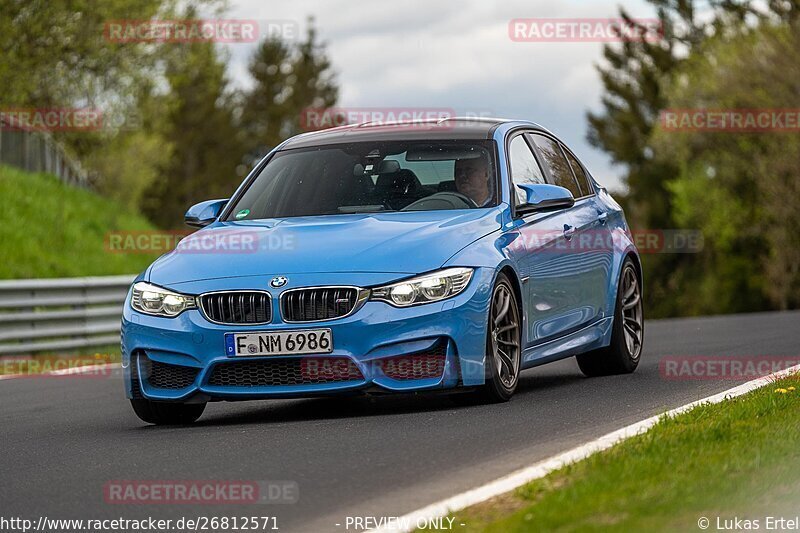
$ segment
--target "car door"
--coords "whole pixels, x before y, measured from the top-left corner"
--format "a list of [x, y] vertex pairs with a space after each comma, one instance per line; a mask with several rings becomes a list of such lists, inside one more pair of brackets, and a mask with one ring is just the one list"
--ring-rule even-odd
[[[564, 334], [572, 325], [573, 321], [570, 316], [576, 304], [573, 293], [576, 289], [577, 279], [569, 267], [569, 241], [573, 225], [567, 209], [548, 212], [533, 213], [515, 219], [516, 230], [519, 234], [517, 250], [523, 249], [518, 262], [522, 277], [522, 288], [526, 318], [526, 348]], [[515, 207], [526, 201], [524, 192], [515, 185], [523, 183], [546, 183], [545, 175], [529, 141], [521, 132], [510, 138], [508, 145], [509, 173], [511, 178], [512, 200]]]
[[611, 233], [606, 222], [607, 214], [597, 202], [595, 191], [577, 158], [556, 139], [541, 133], [532, 133], [530, 137], [543, 163], [547, 179], [552, 183], [568, 188], [576, 199], [575, 205], [568, 211], [574, 232], [570, 245], [569, 264], [568, 268], [575, 282], [571, 284], [572, 309], [565, 320], [570, 328], [577, 328], [603, 317], [607, 303], [608, 281], [613, 255]]

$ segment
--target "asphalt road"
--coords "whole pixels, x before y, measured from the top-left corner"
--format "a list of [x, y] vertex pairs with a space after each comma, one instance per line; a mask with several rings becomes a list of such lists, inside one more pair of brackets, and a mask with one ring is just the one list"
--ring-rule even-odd
[[[397, 516], [468, 489], [633, 422], [734, 386], [738, 380], [668, 380], [659, 373], [659, 361], [666, 356], [800, 356], [800, 312], [649, 321], [642, 364], [634, 375], [584, 379], [572, 358], [524, 372], [515, 399], [504, 405], [458, 407], [445, 396], [425, 396], [271, 401], [211, 404], [196, 426], [179, 428], [145, 426], [135, 416], [123, 396], [119, 378], [72, 377], [0, 380], [0, 516], [31, 518], [170, 518], [206, 516], [276, 516], [280, 531], [346, 531], [346, 516]], [[109, 505], [104, 499], [103, 488], [110, 480], [292, 480], [299, 485], [299, 502], [281, 505]]]

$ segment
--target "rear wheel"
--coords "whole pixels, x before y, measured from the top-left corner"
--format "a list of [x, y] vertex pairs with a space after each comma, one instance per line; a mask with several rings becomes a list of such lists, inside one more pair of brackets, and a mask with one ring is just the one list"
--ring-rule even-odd
[[186, 404], [182, 403], [156, 402], [144, 399], [131, 399], [131, 404], [136, 415], [145, 422], [160, 425], [177, 425], [190, 424], [196, 421], [202, 415], [207, 403]]
[[643, 347], [644, 333], [644, 327], [641, 282], [636, 268], [631, 258], [626, 258], [621, 270], [615, 309], [611, 341], [608, 347], [578, 355], [576, 359], [581, 370], [585, 375], [590, 377], [617, 374], [631, 373], [637, 368]]
[[500, 274], [493, 290], [489, 312], [485, 365], [486, 373], [486, 383], [471, 393], [462, 393], [451, 396], [455, 401], [467, 403], [482, 402], [488, 403], [508, 401], [514, 393], [518, 383], [521, 355], [521, 317], [517, 300], [510, 281], [506, 275]]

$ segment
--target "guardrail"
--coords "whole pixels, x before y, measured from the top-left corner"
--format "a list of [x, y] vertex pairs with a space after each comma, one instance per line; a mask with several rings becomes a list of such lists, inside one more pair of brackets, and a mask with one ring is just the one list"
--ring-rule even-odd
[[85, 347], [115, 345], [119, 343], [120, 320], [122, 307], [128, 289], [135, 276], [118, 276], [0, 281], [0, 355], [68, 350]]
[[30, 131], [22, 129], [9, 129], [7, 124], [0, 115], [0, 163], [5, 164], [31, 172], [46, 172], [55, 175], [65, 183], [85, 187], [89, 185], [89, 175], [76, 159], [69, 156], [62, 145], [53, 139], [52, 135], [45, 131]]

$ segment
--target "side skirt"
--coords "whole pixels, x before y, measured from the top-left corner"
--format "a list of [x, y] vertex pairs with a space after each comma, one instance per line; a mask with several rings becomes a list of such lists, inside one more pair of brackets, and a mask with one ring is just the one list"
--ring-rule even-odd
[[542, 344], [530, 347], [524, 350], [522, 356], [521, 368], [526, 369], [607, 346], [610, 338], [610, 333], [613, 323], [613, 317], [606, 317], [586, 327], [560, 338], [552, 340]]

